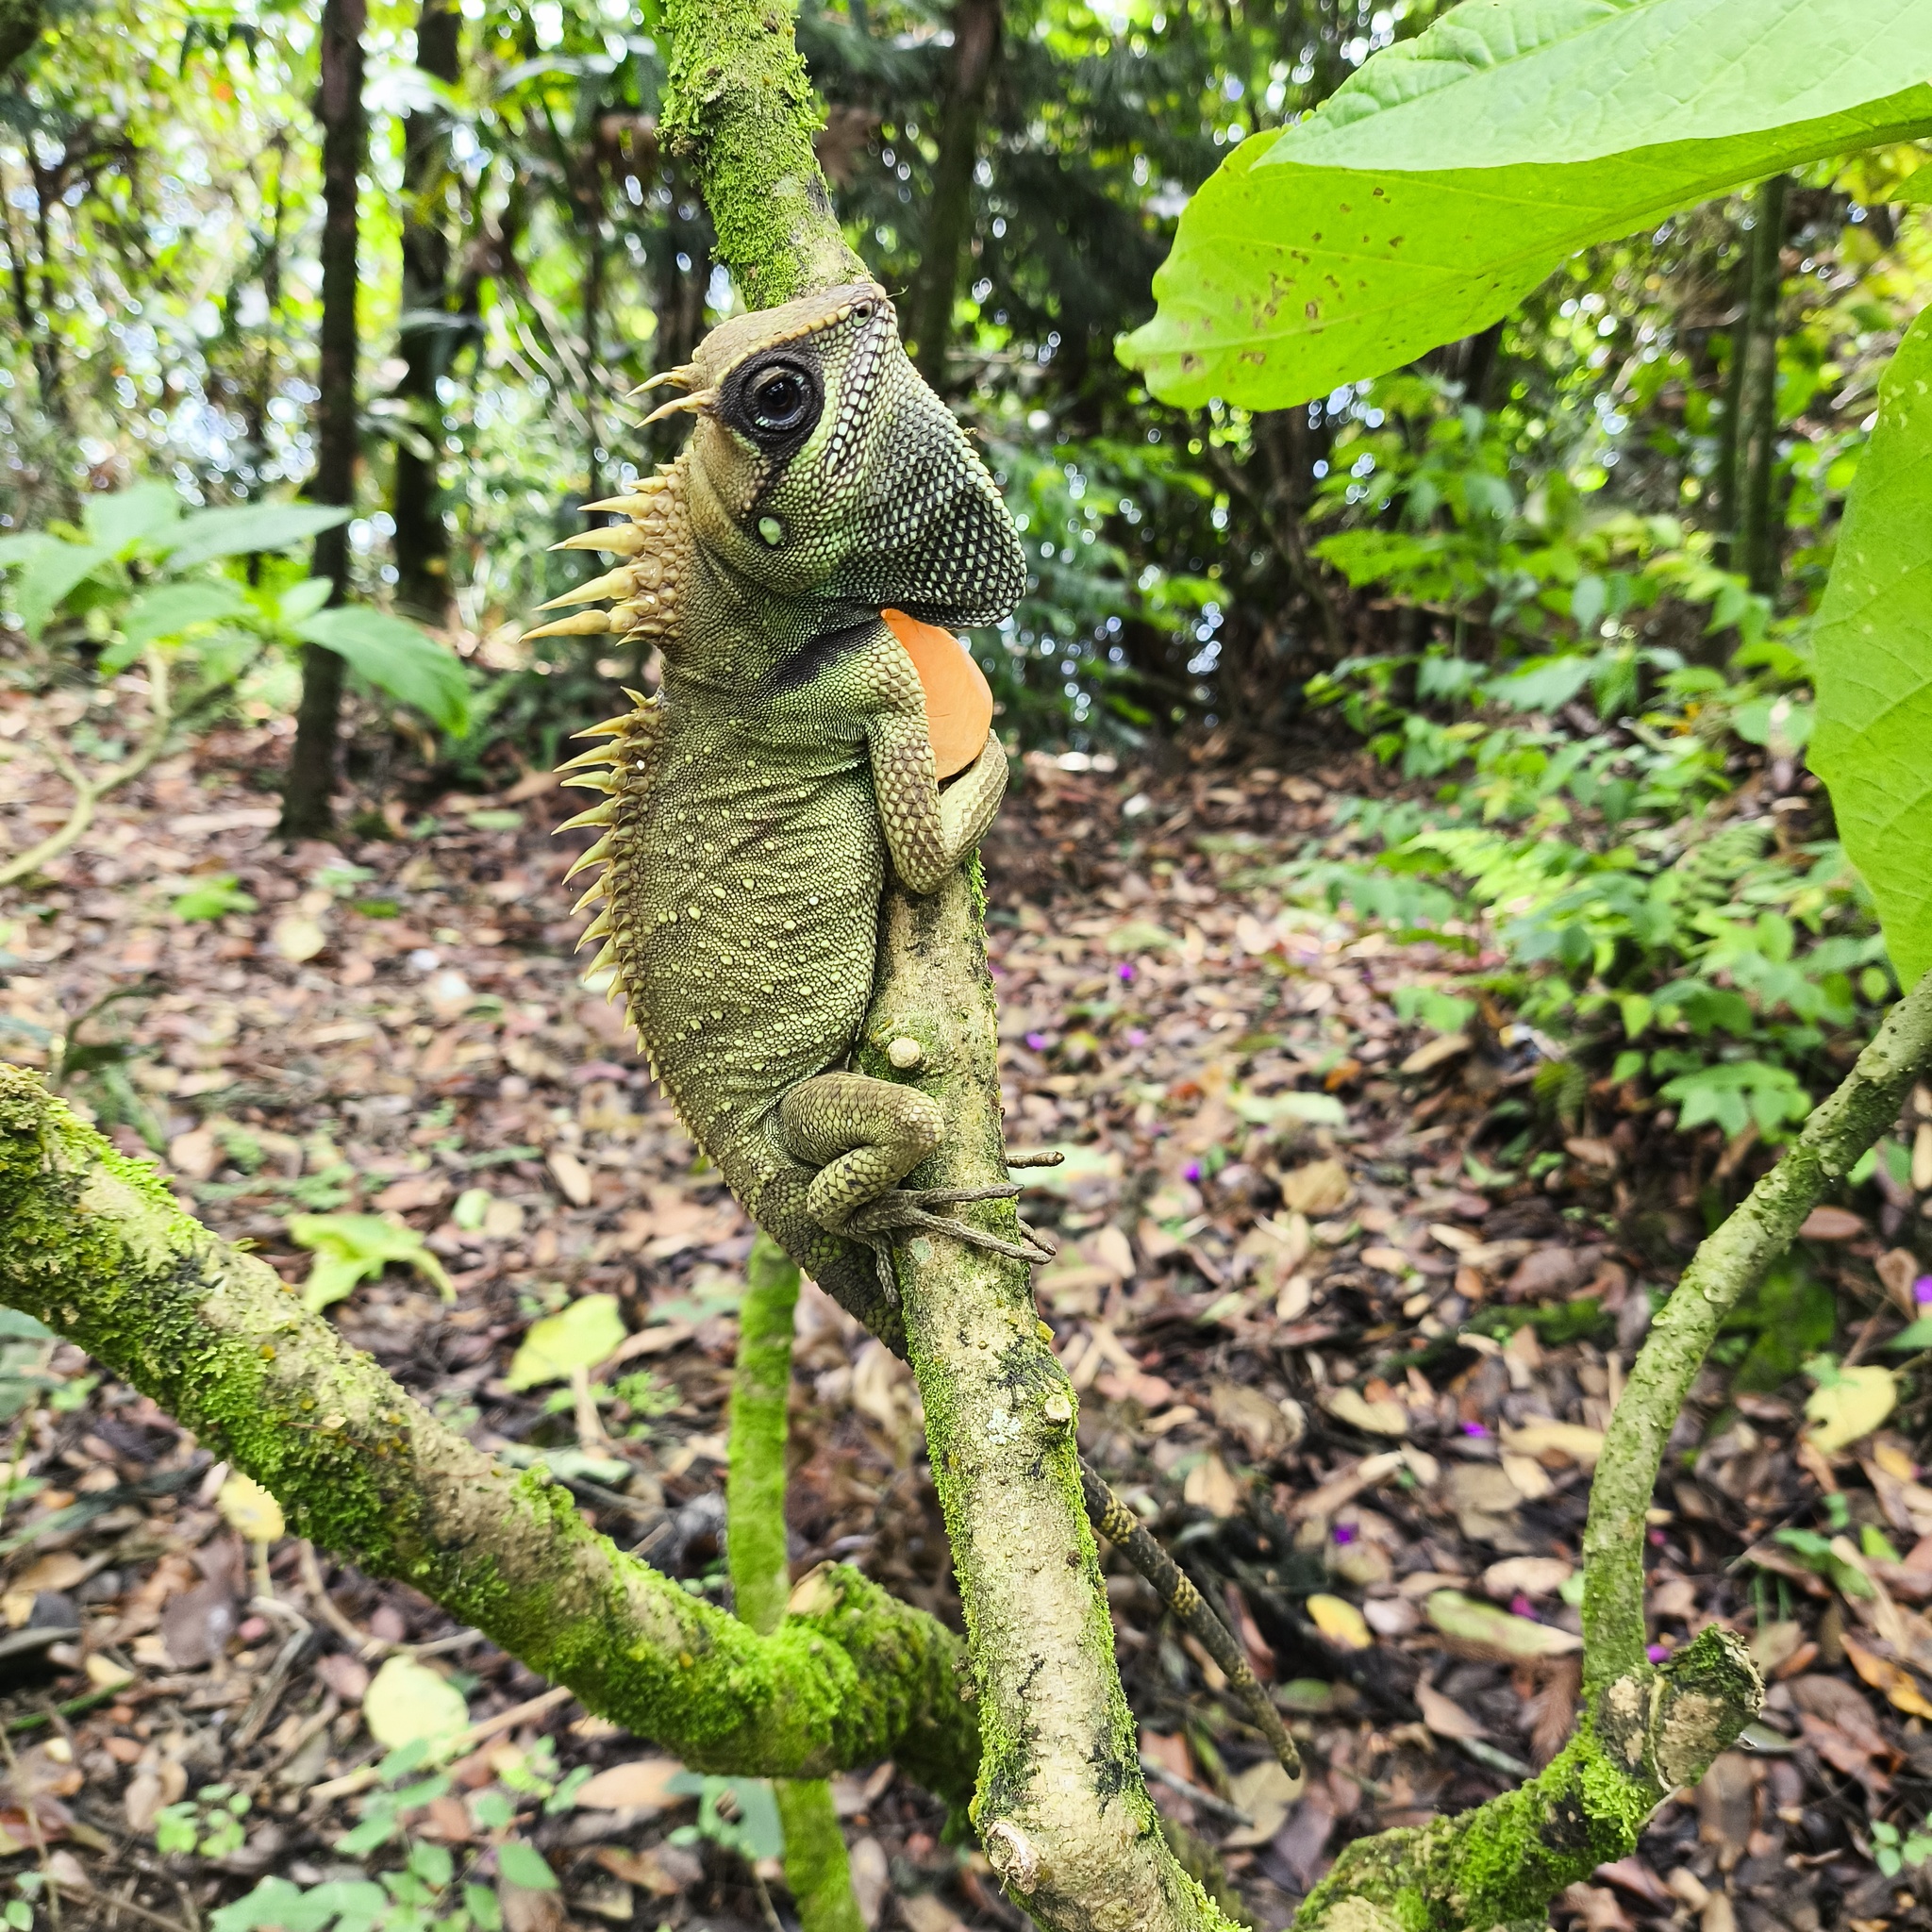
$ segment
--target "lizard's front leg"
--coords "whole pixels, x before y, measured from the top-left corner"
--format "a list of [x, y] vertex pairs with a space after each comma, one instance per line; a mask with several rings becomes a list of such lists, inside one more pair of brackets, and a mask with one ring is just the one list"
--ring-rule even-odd
[[803, 1081], [785, 1095], [778, 1109], [780, 1136], [793, 1158], [816, 1170], [807, 1189], [807, 1212], [831, 1233], [857, 1240], [880, 1251], [894, 1231], [921, 1229], [942, 1233], [1030, 1263], [1053, 1258], [1043, 1246], [1007, 1240], [956, 1218], [931, 1212], [934, 1208], [1015, 1196], [1020, 1190], [1011, 1183], [971, 1189], [901, 1189], [896, 1184], [939, 1147], [943, 1119], [937, 1104], [918, 1091], [841, 1070]]
[[991, 733], [977, 760], [941, 790], [935, 783], [932, 754], [923, 709], [915, 715], [896, 710], [874, 719], [868, 729], [870, 758], [882, 830], [895, 874], [911, 891], [932, 893], [991, 826], [1004, 793], [1008, 774], [1004, 749]]

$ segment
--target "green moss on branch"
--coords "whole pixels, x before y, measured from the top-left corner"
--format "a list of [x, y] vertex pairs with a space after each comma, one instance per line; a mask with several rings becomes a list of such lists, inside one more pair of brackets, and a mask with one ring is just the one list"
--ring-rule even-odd
[[671, 47], [664, 130], [669, 145], [695, 162], [716, 228], [719, 254], [729, 267], [748, 308], [774, 307], [809, 291], [855, 279], [866, 272], [841, 235], [812, 143], [824, 120], [795, 46], [788, 0], [666, 0]]
[[420, 1407], [295, 1296], [265, 1263], [223, 1242], [180, 1210], [152, 1165], [122, 1158], [27, 1072], [0, 1065], [0, 1301], [38, 1316], [142, 1391], [278, 1497], [293, 1528], [372, 1573], [407, 1581], [606, 1715], [702, 1768], [749, 1774], [816, 1775], [892, 1756], [913, 1776], [956, 1803], [970, 1790], [978, 1744], [957, 1691], [960, 1647], [949, 1632], [848, 1569], [826, 1574], [811, 1611], [763, 1637], [616, 1548], [589, 1526], [561, 1489], [530, 1473], [514, 1476]]
[[1673, 1789], [1694, 1782], [1758, 1708], [1762, 1689], [1740, 1643], [1713, 1625], [1664, 1670], [1642, 1669], [1609, 1685], [1570, 1744], [1534, 1780], [1469, 1812], [1352, 1841], [1296, 1914], [1295, 1932], [1480, 1932], [1514, 1923], [1542, 1924], [1552, 1898], [1605, 1863], [1628, 1856], [1651, 1813]]
[[[785, 1522], [786, 1456], [793, 1326], [801, 1273], [774, 1241], [760, 1232], [750, 1254], [730, 1406], [727, 1491], [727, 1552], [737, 1615], [761, 1635], [780, 1626], [791, 1590]], [[784, 1836], [784, 1873], [805, 1932], [865, 1932], [852, 1888], [846, 1848], [829, 1787], [824, 1780], [780, 1779], [774, 1790]]]
[[1584, 1544], [1583, 1619], [1587, 1690], [1633, 1671], [1644, 1655], [1643, 1534], [1665, 1444], [1718, 1326], [1740, 1295], [1759, 1282], [1789, 1246], [1807, 1214], [1896, 1118], [1910, 1083], [1932, 1058], [1932, 974], [1892, 1008], [1839, 1089], [1813, 1111], [1799, 1139], [1698, 1251], [1651, 1329], [1610, 1423], [1593, 1480]]

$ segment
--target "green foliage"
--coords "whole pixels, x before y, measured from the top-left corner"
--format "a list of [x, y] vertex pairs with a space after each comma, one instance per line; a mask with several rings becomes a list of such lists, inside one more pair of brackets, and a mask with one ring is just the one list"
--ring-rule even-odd
[[[209, 1915], [210, 1932], [502, 1932], [503, 1915], [493, 1889], [475, 1876], [479, 1856], [491, 1853], [503, 1880], [527, 1890], [556, 1890], [558, 1881], [541, 1854], [514, 1834], [521, 1816], [533, 1801], [550, 1815], [569, 1807], [588, 1770], [558, 1783], [553, 1747], [545, 1739], [529, 1753], [500, 1767], [497, 1782], [469, 1795], [466, 1806], [484, 1841], [457, 1855], [448, 1845], [410, 1835], [429, 1806], [452, 1791], [448, 1776], [430, 1768], [436, 1755], [428, 1743], [413, 1743], [390, 1753], [378, 1767], [382, 1784], [363, 1804], [361, 1820], [335, 1842], [337, 1858], [366, 1866], [360, 1876], [337, 1876], [305, 1888], [278, 1875], [264, 1878], [245, 1896]], [[401, 1863], [370, 1874], [364, 1861], [394, 1847]]]
[[305, 1306], [314, 1313], [346, 1297], [361, 1280], [381, 1274], [392, 1261], [415, 1268], [447, 1299], [454, 1299], [454, 1290], [440, 1260], [425, 1247], [422, 1233], [401, 1223], [372, 1215], [337, 1213], [295, 1215], [289, 1223], [290, 1240], [316, 1254], [304, 1292]]
[[253, 1803], [247, 1794], [223, 1783], [201, 1787], [193, 1801], [183, 1801], [164, 1807], [155, 1818], [156, 1849], [162, 1854], [196, 1854], [207, 1858], [226, 1858], [241, 1850], [246, 1837], [243, 1821]]
[[190, 922], [217, 920], [232, 913], [244, 913], [256, 909], [258, 903], [254, 896], [240, 887], [234, 874], [220, 874], [201, 878], [172, 900], [172, 908], [177, 917]]
[[1847, 506], [1834, 569], [1815, 629], [1820, 720], [1812, 752], [1813, 765], [1829, 785], [1843, 843], [1872, 890], [1902, 985], [1912, 985], [1932, 962], [1932, 567], [1924, 540], [1932, 519], [1932, 311], [1920, 316], [1903, 341], [1881, 386], [1876, 424]]
[[[1797, 1374], [1806, 1360], [1829, 1346], [1836, 1329], [1837, 1310], [1832, 1290], [1795, 1260], [1788, 1259], [1737, 1304], [1724, 1321], [1722, 1335], [1745, 1341], [1746, 1345], [1732, 1373], [1730, 1386], [1735, 1392], [1769, 1392], [1781, 1387]], [[1713, 1347], [1713, 1359], [1724, 1361], [1727, 1352], [1723, 1340]]]
[[[1525, 489], [1511, 413], [1475, 410], [1441, 386], [1406, 376], [1372, 386], [1370, 420], [1342, 435], [1316, 514], [1342, 527], [1316, 544], [1362, 588], [1385, 593], [1451, 627], [1414, 650], [1351, 658], [1309, 685], [1427, 796], [1342, 803], [1331, 840], [1257, 877], [1410, 932], [1434, 932], [1464, 949], [1478, 933], [1501, 955], [1431, 992], [1435, 1024], [1450, 1022], [1480, 992], [1506, 1000], [1549, 1056], [1616, 1081], [1643, 1080], [1687, 1132], [1707, 1124], [1783, 1141], [1838, 1074], [1824, 1050], [1835, 1036], [1864, 1026], [1892, 988], [1857, 882], [1835, 843], [1782, 844], [1770, 817], [1736, 813], [1731, 771], [1744, 756], [1793, 758], [1811, 724], [1797, 634], [1710, 557], [1708, 541], [1677, 519], [1604, 507], [1562, 468], [1540, 469]], [[1542, 1095], [1558, 1113], [1574, 1116], [1577, 1093], [1555, 1079]]]
[[226, 687], [268, 655], [289, 661], [306, 642], [337, 650], [369, 684], [428, 717], [441, 729], [459, 738], [469, 727], [469, 682], [460, 662], [415, 625], [363, 607], [323, 608], [331, 589], [324, 579], [295, 578], [278, 592], [208, 573], [220, 561], [280, 551], [346, 520], [346, 510], [299, 504], [248, 506], [186, 514], [178, 493], [165, 484], [151, 483], [88, 498], [82, 525], [0, 536], [0, 569], [12, 569], [8, 594], [29, 639], [58, 626], [58, 642], [92, 656], [92, 670], [103, 679], [117, 675], [151, 652], [193, 665], [208, 691]]
[[425, 715], [442, 731], [460, 739], [469, 729], [469, 682], [460, 662], [415, 625], [365, 607], [346, 606], [316, 611], [295, 627], [301, 640], [332, 649], [371, 684]]
[[1907, 139], [1932, 127], [1932, 87], [1896, 88], [1898, 77], [1932, 67], [1932, 17], [1914, 0], [1734, 0], [1714, 12], [1707, 0], [1660, 0], [1606, 8], [1532, 0], [1474, 0], [1369, 62], [1315, 113], [1282, 133], [1244, 142], [1187, 208], [1174, 251], [1156, 279], [1159, 312], [1123, 346], [1159, 396], [1191, 405], [1217, 394], [1255, 408], [1282, 408], [1387, 370], [1495, 320], [1574, 250], [1633, 231], [1736, 185], [1820, 157]]
[[565, 1379], [608, 1358], [624, 1341], [626, 1333], [617, 1296], [600, 1293], [575, 1298], [558, 1312], [533, 1324], [512, 1360], [506, 1381], [512, 1390], [521, 1391]]
[[726, 1776], [680, 1772], [669, 1781], [668, 1790], [699, 1797], [699, 1816], [693, 1824], [679, 1827], [669, 1836], [674, 1843], [691, 1843], [706, 1838], [751, 1861], [782, 1856], [784, 1848], [783, 1828], [772, 1785], [768, 1779]]
[[1898, 1827], [1884, 1820], [1873, 1820], [1870, 1824], [1873, 1862], [1885, 1876], [1893, 1877], [1906, 1868], [1919, 1869], [1932, 1859], [1932, 1814], [1928, 1814], [1923, 1825], [1910, 1828], [1902, 1836]]

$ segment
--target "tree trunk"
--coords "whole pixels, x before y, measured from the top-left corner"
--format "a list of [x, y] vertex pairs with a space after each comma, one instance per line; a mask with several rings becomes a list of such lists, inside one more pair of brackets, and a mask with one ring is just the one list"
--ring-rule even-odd
[[941, 387], [960, 258], [970, 235], [973, 191], [982, 118], [1001, 40], [1003, 0], [957, 0], [953, 11], [953, 58], [941, 120], [924, 249], [910, 320], [917, 366], [932, 387]]
[[0, 76], [4, 76], [32, 47], [46, 25], [45, 10], [40, 0], [0, 0]]
[[[270, 145], [275, 175], [273, 193], [261, 196], [269, 207], [268, 232], [261, 261], [260, 282], [265, 310], [256, 365], [243, 403], [244, 442], [253, 473], [250, 488], [258, 490], [266, 472], [268, 459], [267, 430], [269, 407], [275, 387], [275, 323], [280, 304], [288, 166], [287, 135], [278, 133]], [[259, 582], [259, 554], [250, 556], [248, 566], [251, 586]]]
[[1714, 555], [1720, 564], [1746, 575], [1756, 590], [1769, 587], [1759, 581], [1774, 458], [1777, 319], [1788, 176], [1780, 175], [1762, 183], [1754, 200], [1754, 216], [1740, 263], [1740, 298], [1724, 386], [1712, 487], [1715, 512]]
[[[410, 112], [405, 123], [400, 353], [407, 368], [397, 392], [410, 405], [410, 421], [430, 448], [426, 457], [399, 441], [395, 452], [391, 509], [398, 605], [426, 622], [440, 625], [446, 619], [449, 597], [449, 539], [440, 475], [442, 405], [438, 387], [452, 360], [455, 332], [447, 320], [450, 242], [441, 210], [448, 167], [448, 123], [440, 108]], [[459, 72], [460, 10], [442, 0], [424, 0], [417, 26], [416, 64], [419, 70], [444, 83], [455, 83]]]
[[1769, 596], [1775, 589], [1779, 568], [1779, 533], [1773, 489], [1776, 452], [1779, 309], [1789, 175], [1779, 175], [1763, 183], [1758, 192], [1751, 259], [1751, 284], [1738, 464], [1742, 478], [1739, 500], [1737, 568], [1741, 569], [1753, 590]]
[[[317, 113], [322, 127], [325, 217], [321, 249], [323, 280], [316, 470], [307, 494], [316, 503], [352, 506], [358, 442], [357, 404], [358, 181], [367, 142], [362, 101], [364, 0], [325, 0]], [[335, 653], [311, 643], [305, 648], [296, 739], [288, 772], [280, 830], [289, 838], [324, 836], [330, 828], [343, 662]], [[349, 546], [346, 524], [319, 535], [313, 548], [312, 574], [332, 580], [331, 603], [341, 604], [346, 597]]]

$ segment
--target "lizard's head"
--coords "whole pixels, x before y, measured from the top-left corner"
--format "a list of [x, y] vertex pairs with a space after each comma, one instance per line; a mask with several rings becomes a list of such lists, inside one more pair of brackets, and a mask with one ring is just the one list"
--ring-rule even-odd
[[694, 388], [681, 405], [698, 415], [690, 465], [691, 535], [721, 562], [771, 592], [874, 609], [895, 607], [936, 625], [996, 622], [1010, 612], [1024, 588], [1024, 552], [992, 481], [955, 418], [917, 374], [900, 343], [891, 301], [876, 284], [859, 282], [730, 320], [709, 334], [680, 376]]

